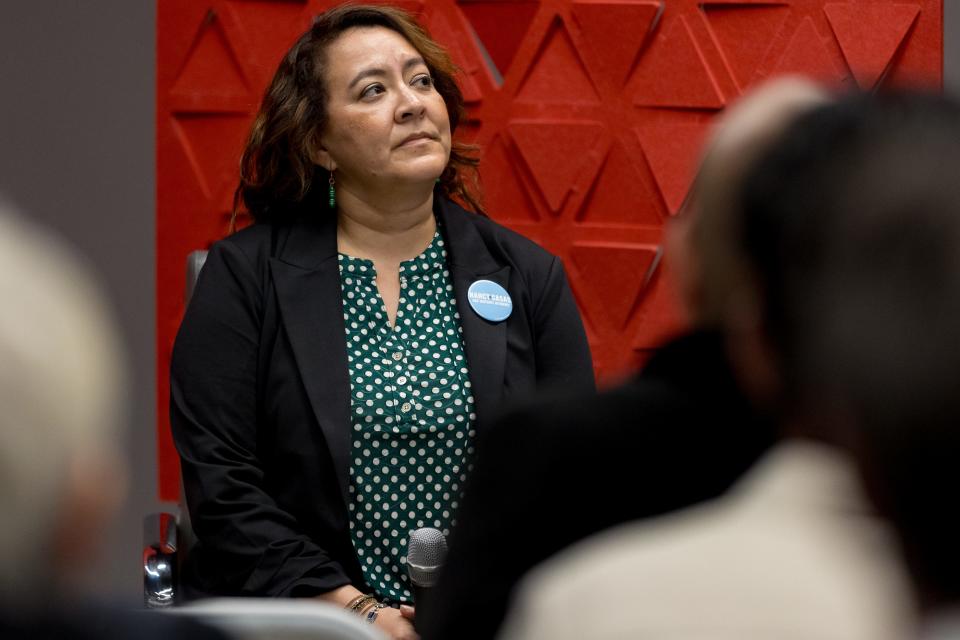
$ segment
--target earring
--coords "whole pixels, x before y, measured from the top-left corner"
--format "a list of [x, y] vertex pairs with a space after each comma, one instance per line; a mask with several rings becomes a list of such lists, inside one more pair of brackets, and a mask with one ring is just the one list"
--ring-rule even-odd
[[335, 181], [334, 176], [332, 170], [329, 175], [328, 183], [329, 185], [329, 209], [336, 209], [336, 202]]

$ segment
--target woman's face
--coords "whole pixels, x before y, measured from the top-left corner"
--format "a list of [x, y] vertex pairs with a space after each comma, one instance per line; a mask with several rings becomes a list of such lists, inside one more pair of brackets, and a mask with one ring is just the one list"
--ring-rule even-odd
[[408, 187], [418, 182], [431, 187], [446, 167], [451, 147], [451, 135], [448, 115], [444, 101], [434, 87], [428, 68], [417, 50], [397, 32], [381, 27], [358, 27], [347, 30], [327, 47], [326, 83], [328, 96], [328, 124], [320, 140], [322, 148], [317, 161], [329, 170], [334, 170], [338, 186], [358, 192]]

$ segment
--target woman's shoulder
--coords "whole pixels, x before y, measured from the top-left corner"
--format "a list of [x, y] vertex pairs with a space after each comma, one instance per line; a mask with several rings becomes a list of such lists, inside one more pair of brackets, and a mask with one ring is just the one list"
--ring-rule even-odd
[[551, 269], [558, 258], [532, 239], [497, 222], [490, 217], [466, 210], [454, 202], [448, 202], [447, 212], [449, 217], [453, 218], [477, 232], [490, 253], [520, 267], [537, 270]]
[[247, 226], [235, 231], [213, 243], [211, 249], [217, 248], [221, 250], [226, 249], [232, 249], [241, 251], [245, 253], [255, 253], [263, 247], [269, 247], [274, 233], [274, 225], [270, 223], [261, 223], [255, 222]]
[[212, 258], [229, 261], [241, 261], [253, 267], [264, 267], [275, 253], [278, 242], [288, 234], [287, 229], [289, 225], [267, 222], [255, 222], [212, 243], [209, 250], [208, 259]]

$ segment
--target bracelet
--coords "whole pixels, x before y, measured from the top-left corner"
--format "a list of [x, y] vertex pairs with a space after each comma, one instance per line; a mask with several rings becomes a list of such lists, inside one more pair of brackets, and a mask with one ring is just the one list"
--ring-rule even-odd
[[374, 607], [379, 602], [374, 598], [370, 598], [361, 604], [356, 613], [362, 617], [366, 615], [367, 611]]
[[349, 603], [344, 606], [344, 609], [351, 611], [356, 611], [361, 605], [364, 601], [372, 597], [371, 594], [362, 594], [352, 599]]
[[347, 604], [344, 608], [349, 611], [359, 613], [362, 608], [370, 601], [376, 598], [371, 594], [363, 594], [356, 597]]
[[372, 609], [366, 614], [366, 623], [373, 624], [377, 618], [380, 610], [388, 606], [381, 602], [376, 602]]

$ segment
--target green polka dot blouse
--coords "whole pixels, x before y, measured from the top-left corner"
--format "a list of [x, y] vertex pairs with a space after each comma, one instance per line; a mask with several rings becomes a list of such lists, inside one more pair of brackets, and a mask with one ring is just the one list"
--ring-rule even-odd
[[391, 327], [379, 292], [373, 262], [340, 254], [339, 262], [351, 390], [352, 456], [350, 471], [350, 527], [351, 537], [366, 581], [380, 599], [392, 602], [413, 602], [405, 561], [408, 533], [420, 527], [435, 527], [448, 536], [472, 457], [475, 416], [460, 323], [442, 238], [438, 232], [423, 254], [400, 264], [400, 299], [395, 324]]

